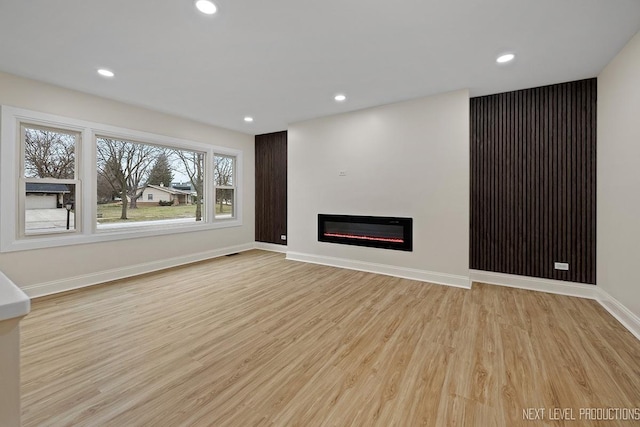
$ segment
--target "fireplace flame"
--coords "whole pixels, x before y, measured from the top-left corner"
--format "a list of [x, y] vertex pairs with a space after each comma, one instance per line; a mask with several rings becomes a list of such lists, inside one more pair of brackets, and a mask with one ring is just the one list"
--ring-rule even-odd
[[324, 236], [329, 237], [333, 237], [353, 239], [363, 240], [378, 241], [396, 243], [404, 243], [404, 239], [396, 238], [391, 238], [379, 237], [359, 235], [348, 234], [338, 233], [324, 233]]

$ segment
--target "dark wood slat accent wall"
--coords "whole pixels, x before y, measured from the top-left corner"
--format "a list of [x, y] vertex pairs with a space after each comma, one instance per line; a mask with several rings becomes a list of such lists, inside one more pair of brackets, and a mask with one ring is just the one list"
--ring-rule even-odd
[[[594, 78], [584, 80], [475, 98], [471, 98], [471, 164], [470, 267], [474, 269], [511, 274], [595, 284], [596, 276], [596, 127], [597, 82]], [[555, 261], [569, 263], [569, 271], [554, 270]]]
[[256, 210], [255, 227], [256, 241], [286, 245], [286, 241], [281, 239], [281, 235], [287, 235], [287, 131], [279, 132], [255, 136], [255, 166], [256, 194], [255, 198]]

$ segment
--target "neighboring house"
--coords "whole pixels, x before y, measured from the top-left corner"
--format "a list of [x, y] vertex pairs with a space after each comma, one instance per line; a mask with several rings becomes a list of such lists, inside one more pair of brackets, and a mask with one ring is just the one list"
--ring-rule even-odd
[[26, 192], [25, 207], [27, 210], [32, 209], [49, 209], [62, 208], [65, 200], [65, 195], [70, 194], [70, 191], [67, 185], [63, 184], [45, 183], [26, 183]]
[[170, 187], [166, 187], [162, 185], [147, 185], [144, 189], [142, 196], [137, 201], [138, 205], [158, 205], [160, 201], [166, 202], [171, 201], [174, 205], [183, 204], [192, 204], [192, 194], [190, 191], [186, 191]]

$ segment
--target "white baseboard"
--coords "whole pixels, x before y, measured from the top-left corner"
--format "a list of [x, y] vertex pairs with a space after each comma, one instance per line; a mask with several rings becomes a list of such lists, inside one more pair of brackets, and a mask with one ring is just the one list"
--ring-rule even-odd
[[591, 299], [595, 300], [604, 308], [640, 341], [640, 318], [633, 313], [620, 302], [599, 287], [594, 285], [566, 282], [553, 280], [474, 270], [470, 270], [470, 279], [474, 282], [478, 282], [510, 287], [570, 296]]
[[468, 277], [435, 272], [394, 266], [346, 259], [314, 255], [295, 252], [287, 252], [287, 259], [291, 260], [342, 268], [374, 273], [391, 276], [426, 282], [468, 289], [470, 289], [470, 282]]
[[35, 298], [90, 286], [165, 269], [191, 263], [249, 250], [255, 247], [253, 243], [246, 244], [212, 250], [204, 252], [166, 259], [119, 268], [47, 282], [32, 285], [28, 285], [20, 288], [31, 298]]
[[470, 281], [477, 282], [536, 291], [584, 298], [593, 299], [597, 299], [598, 289], [595, 285], [568, 282], [556, 280], [530, 277], [476, 270], [470, 270]]
[[600, 288], [598, 290], [598, 302], [615, 318], [639, 340], [640, 340], [640, 318], [633, 313], [620, 302], [605, 291]]
[[256, 241], [255, 244], [254, 248], [257, 249], [274, 252], [285, 253], [287, 252], [287, 246], [285, 245], [274, 244], [270, 243], [260, 242]]

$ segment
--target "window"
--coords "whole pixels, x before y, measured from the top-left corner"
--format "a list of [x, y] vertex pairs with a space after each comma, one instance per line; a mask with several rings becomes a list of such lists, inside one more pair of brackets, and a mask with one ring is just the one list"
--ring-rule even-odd
[[78, 200], [79, 179], [77, 181], [76, 156], [80, 138], [80, 133], [64, 129], [43, 127], [22, 122], [20, 129], [21, 141], [20, 151], [22, 157], [20, 173], [24, 198], [20, 197], [19, 205], [22, 212], [19, 230], [19, 236], [43, 235], [55, 233], [75, 232], [78, 228], [75, 205]]
[[238, 150], [41, 113], [1, 105], [0, 152], [0, 200], [3, 210], [0, 220], [0, 251], [4, 252], [205, 230], [242, 225], [241, 182], [242, 152]]
[[215, 193], [215, 216], [220, 219], [225, 218], [235, 218], [235, 209], [234, 211], [236, 193], [235, 188], [235, 158], [231, 156], [217, 155], [215, 157], [214, 175]]
[[[203, 205], [204, 179], [206, 153], [162, 146], [99, 135], [96, 139], [97, 179], [96, 183], [97, 195], [97, 230], [109, 230], [147, 225], [152, 222], [167, 225], [206, 221], [206, 213]], [[158, 205], [138, 204], [145, 192], [150, 190], [159, 194], [159, 201]], [[173, 188], [174, 177], [191, 183], [192, 192]], [[153, 200], [153, 193], [148, 193], [147, 200]]]

